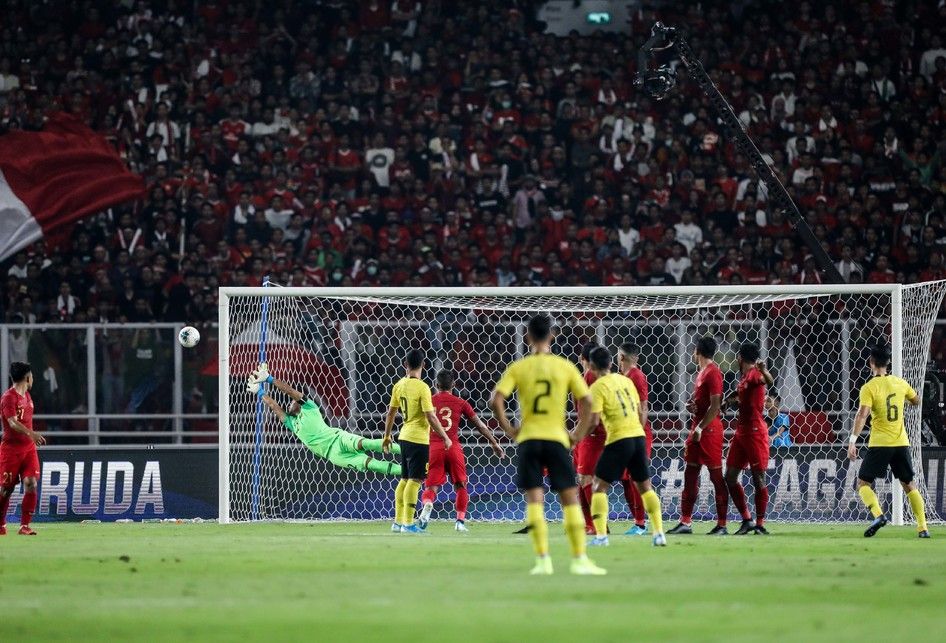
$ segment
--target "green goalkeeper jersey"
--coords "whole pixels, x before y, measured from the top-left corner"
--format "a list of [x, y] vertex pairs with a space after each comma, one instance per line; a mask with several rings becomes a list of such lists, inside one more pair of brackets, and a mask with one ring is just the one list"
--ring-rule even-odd
[[300, 413], [295, 416], [286, 416], [284, 423], [316, 456], [327, 458], [330, 449], [343, 431], [339, 429], [331, 427], [326, 424], [317, 405], [312, 400], [307, 400], [302, 404]]

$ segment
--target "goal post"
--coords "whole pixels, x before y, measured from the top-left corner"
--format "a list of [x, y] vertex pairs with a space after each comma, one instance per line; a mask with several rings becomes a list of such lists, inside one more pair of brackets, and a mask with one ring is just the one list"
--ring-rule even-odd
[[[255, 396], [244, 390], [246, 378], [264, 354], [274, 375], [309, 394], [320, 406], [328, 424], [368, 437], [380, 437], [391, 384], [401, 375], [401, 362], [408, 348], [418, 347], [428, 356], [424, 379], [432, 384], [437, 370], [448, 367], [456, 373], [456, 389], [494, 429], [487, 407], [488, 394], [507, 364], [525, 353], [524, 330], [529, 317], [539, 311], [552, 315], [558, 330], [552, 350], [575, 362], [582, 343], [594, 340], [614, 350], [626, 340], [641, 347], [640, 365], [651, 381], [650, 416], [654, 429], [653, 480], [670, 519], [678, 515], [682, 477], [682, 440], [687, 428], [686, 401], [692, 390], [695, 369], [691, 354], [696, 338], [710, 333], [717, 339], [727, 392], [736, 388], [735, 352], [744, 341], [758, 342], [777, 380], [772, 391], [782, 399], [779, 411], [787, 416], [792, 445], [773, 447], [769, 461], [770, 519], [813, 522], [841, 522], [865, 519], [854, 486], [858, 464], [846, 460], [846, 442], [857, 406], [857, 391], [869, 375], [865, 354], [879, 340], [891, 344], [893, 367], [921, 393], [933, 328], [946, 288], [946, 281], [921, 284], [819, 285], [686, 287], [331, 288], [229, 287], [219, 289], [220, 521], [366, 519], [389, 519], [394, 481], [375, 474], [350, 471], [316, 458], [260, 407]], [[500, 461], [468, 426], [461, 433], [469, 470], [470, 515], [473, 520], [521, 520], [521, 501], [514, 484], [514, 457]], [[938, 518], [924, 481], [919, 408], [905, 413], [919, 484], [933, 519]], [[904, 520], [904, 498], [889, 478], [877, 483], [877, 493], [895, 521]], [[711, 484], [702, 480], [696, 518], [712, 514]], [[440, 494], [434, 518], [451, 516], [452, 495], [448, 484]], [[611, 518], [624, 519], [629, 511], [614, 489]], [[729, 438], [732, 415], [723, 416]]]

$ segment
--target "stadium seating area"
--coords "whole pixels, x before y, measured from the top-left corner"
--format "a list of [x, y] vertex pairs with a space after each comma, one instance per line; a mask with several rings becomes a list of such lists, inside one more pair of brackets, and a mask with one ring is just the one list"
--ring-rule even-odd
[[[84, 2], [7, 0], [0, 30], [0, 127], [37, 128], [49, 109], [76, 112], [111, 141], [149, 186], [145, 201], [89, 219], [65, 237], [32, 246], [3, 267], [3, 321], [202, 320], [214, 319], [217, 284], [258, 285], [264, 273], [280, 283], [298, 285], [449, 285], [811, 283], [823, 278], [782, 215], [766, 210], [766, 195], [719, 126], [697, 87], [683, 78], [672, 97], [657, 104], [635, 91], [636, 52], [655, 16], [650, 10], [637, 13], [627, 33], [556, 39], [534, 22], [535, 2], [494, 1], [490, 9], [434, 0], [299, 2]], [[666, 23], [686, 26], [692, 47], [791, 190], [811, 226], [852, 282], [922, 281], [946, 277], [946, 10], [942, 2], [768, 3], [758, 15], [750, 3], [702, 2], [703, 10], [659, 11]]]

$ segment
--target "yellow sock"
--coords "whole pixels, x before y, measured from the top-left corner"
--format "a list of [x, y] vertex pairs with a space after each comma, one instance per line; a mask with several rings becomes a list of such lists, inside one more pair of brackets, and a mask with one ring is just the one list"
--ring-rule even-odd
[[858, 492], [861, 499], [870, 511], [871, 515], [875, 518], [879, 517], [882, 513], [877, 496], [873, 489], [867, 485], [859, 486]]
[[592, 494], [591, 508], [591, 512], [597, 537], [607, 535], [607, 525], [609, 510], [607, 494], [603, 492], [597, 492]]
[[641, 495], [645, 510], [651, 522], [652, 529], [652, 533], [656, 534], [664, 532], [663, 530], [660, 499], [653, 489], [651, 489]]
[[569, 541], [573, 557], [580, 557], [585, 555], [586, 550], [585, 527], [584, 519], [580, 504], [576, 504], [565, 506], [563, 508], [565, 532]]
[[534, 550], [537, 556], [544, 556], [548, 554], [548, 526], [544, 516], [544, 503], [528, 503], [526, 509], [526, 521], [529, 534], [533, 544]]
[[927, 530], [927, 523], [925, 513], [925, 504], [923, 499], [918, 490], [914, 489], [907, 494], [907, 497], [913, 512], [915, 518], [917, 522], [918, 531], [923, 531]]
[[405, 479], [400, 479], [395, 491], [395, 523], [399, 524], [403, 524], [402, 520], [403, 518], [403, 508], [404, 506], [403, 497], [404, 488], [407, 482]]
[[418, 496], [421, 484], [417, 481], [413, 480], [407, 480], [404, 488], [403, 497], [404, 506], [403, 511], [403, 524], [408, 526], [413, 524]]

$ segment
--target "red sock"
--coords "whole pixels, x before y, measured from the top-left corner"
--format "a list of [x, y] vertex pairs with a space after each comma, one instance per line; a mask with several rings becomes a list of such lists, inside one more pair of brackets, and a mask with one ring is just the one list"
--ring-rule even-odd
[[685, 467], [684, 480], [684, 486], [681, 497], [681, 523], [687, 524], [691, 524], [693, 510], [697, 499], [699, 487], [699, 479], [700, 467], [688, 465]]
[[644, 526], [646, 521], [646, 514], [640, 494], [635, 483], [631, 480], [622, 480], [625, 498], [633, 515], [635, 525], [640, 526]]
[[456, 492], [456, 504], [457, 520], [464, 522], [469, 502], [469, 493], [465, 487], [459, 487]]
[[431, 488], [429, 487], [424, 489], [421, 497], [422, 499], [422, 504], [433, 503], [436, 498], [436, 492]]
[[33, 491], [28, 491], [24, 494], [22, 502], [21, 525], [26, 526], [30, 524], [34, 512], [35, 512], [37, 501], [37, 493], [34, 489]]
[[731, 483], [727, 483], [729, 493], [737, 510], [740, 514], [743, 520], [747, 520], [751, 518], [751, 515], [748, 510], [744, 488], [738, 478]]
[[759, 485], [755, 490], [754, 497], [756, 512], [756, 524], [759, 526], [763, 526], [769, 497], [769, 492], [767, 486], [763, 485]]
[[726, 483], [720, 468], [710, 469], [710, 479], [714, 487], [717, 518], [717, 524], [720, 526], [726, 526], [727, 522], [729, 494]]
[[3, 489], [6, 493], [6, 495], [0, 495], [0, 525], [5, 525], [11, 495], [15, 487], [3, 487]]
[[591, 484], [582, 485], [579, 490], [580, 502], [587, 527], [589, 526], [593, 528], [593, 522], [590, 509], [591, 502], [592, 488]]

